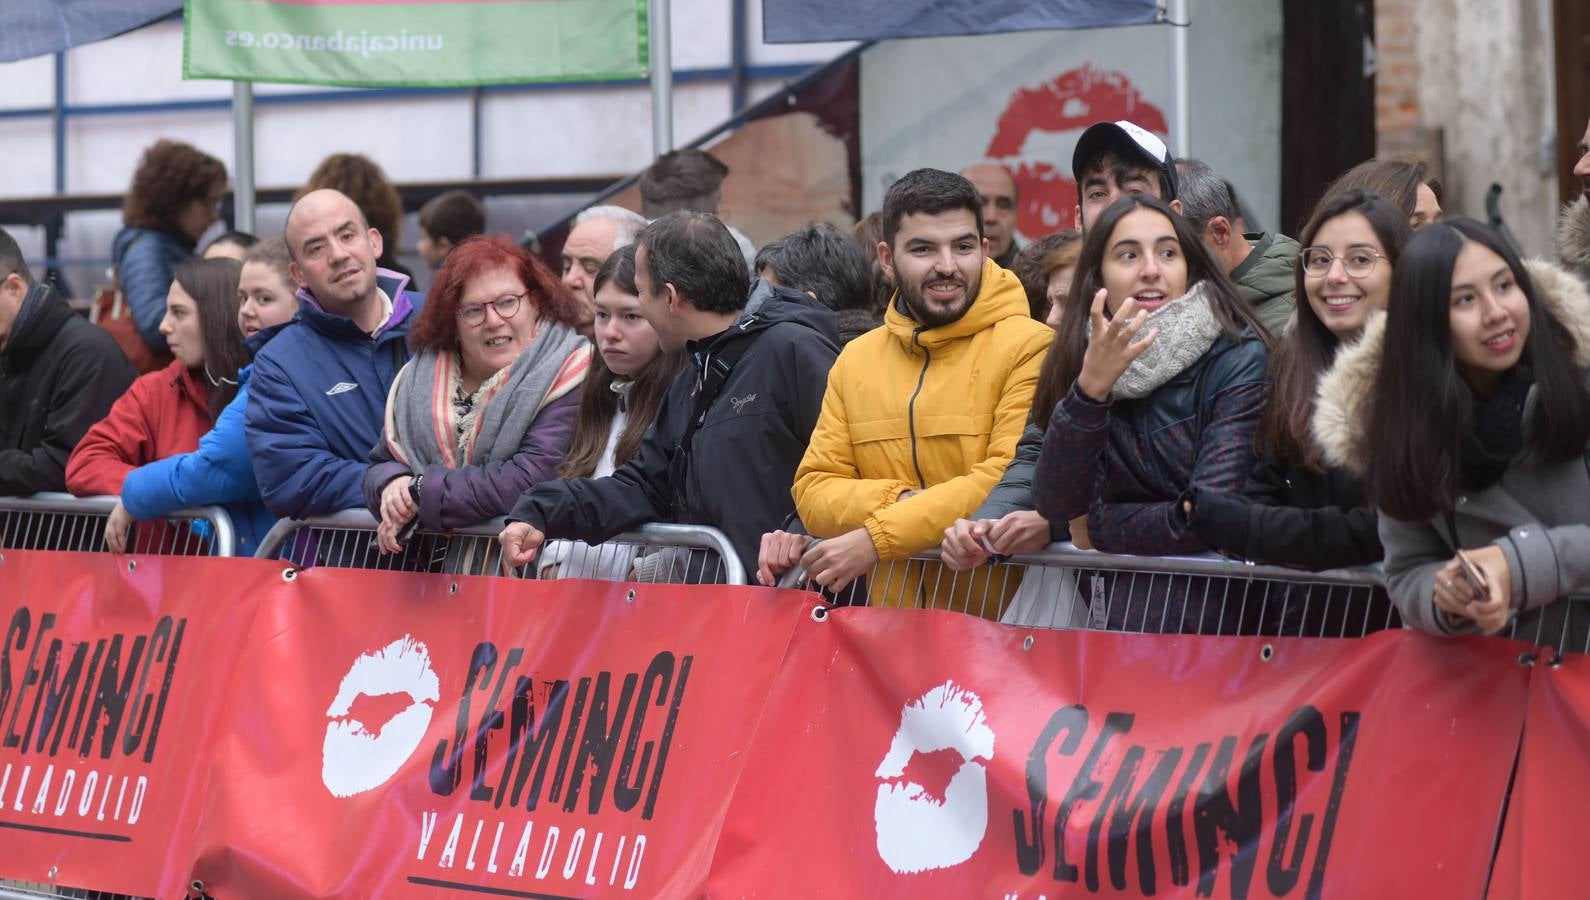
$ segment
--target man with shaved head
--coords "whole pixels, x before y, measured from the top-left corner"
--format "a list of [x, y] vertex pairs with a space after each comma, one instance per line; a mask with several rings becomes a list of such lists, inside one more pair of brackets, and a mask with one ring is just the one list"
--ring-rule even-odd
[[965, 167], [960, 174], [973, 184], [980, 196], [983, 208], [984, 233], [988, 243], [987, 256], [1004, 268], [1010, 269], [1020, 248], [1015, 239], [1018, 195], [1014, 180], [1007, 167], [995, 162], [982, 162]]
[[277, 516], [303, 518], [363, 507], [362, 482], [370, 451], [380, 439], [388, 391], [398, 371], [409, 358], [406, 336], [423, 298], [406, 290], [408, 277], [375, 266], [383, 248], [382, 238], [348, 197], [334, 190], [315, 190], [301, 197], [290, 210], [284, 230], [291, 258], [290, 271], [299, 287], [299, 312], [291, 322], [262, 332], [250, 341], [255, 348], [246, 414], [246, 433], [261, 494], [269, 510]]

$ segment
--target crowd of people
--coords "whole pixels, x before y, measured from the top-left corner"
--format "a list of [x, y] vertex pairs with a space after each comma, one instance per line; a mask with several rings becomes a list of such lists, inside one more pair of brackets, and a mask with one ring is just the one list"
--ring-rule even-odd
[[[1199, 159], [1175, 159], [1156, 135], [1123, 120], [1086, 128], [1071, 158], [1078, 228], [1017, 242], [1015, 180], [997, 163], [906, 173], [850, 231], [816, 222], [757, 247], [716, 216], [725, 165], [697, 149], [667, 153], [640, 177], [641, 211], [594, 205], [572, 220], [557, 274], [521, 245], [487, 231], [483, 206], [464, 191], [438, 195], [419, 211], [418, 253], [436, 272], [424, 297], [395, 262], [403, 210], [398, 194], [372, 160], [342, 153], [325, 160], [294, 201], [280, 237], [226, 234], [195, 255], [227, 189], [224, 165], [188, 145], [165, 140], [147, 150], [128, 192], [114, 248], [117, 314], [94, 326], [30, 273], [13, 238], [0, 230], [0, 495], [62, 490], [119, 497], [104, 534], [112, 551], [179, 508], [218, 503], [233, 515], [241, 552], [251, 552], [274, 521], [365, 508], [376, 518], [378, 552], [403, 555], [417, 530], [443, 533], [506, 516], [499, 540], [505, 566], [533, 566], [542, 577], [663, 578], [677, 558], [608, 542], [645, 522], [699, 524], [721, 529], [746, 569], [769, 586], [795, 567], [836, 602], [939, 607], [975, 593], [996, 599], [984, 612], [1013, 623], [1222, 632], [1278, 625], [1194, 607], [1195, 579], [1151, 593], [1119, 573], [1040, 570], [996, 582], [990, 564], [1060, 543], [1123, 555], [1207, 553], [1312, 571], [1384, 563], [1387, 604], [1409, 625], [1439, 633], [1500, 630], [1513, 622], [1583, 644], [1590, 625], [1565, 599], [1590, 589], [1590, 128], [1579, 148], [1584, 194], [1562, 211], [1555, 261], [1522, 259], [1503, 232], [1441, 211], [1442, 188], [1417, 160], [1372, 159], [1326, 188], [1298, 237], [1250, 231], [1233, 183]], [[937, 547], [938, 563], [903, 563]]]

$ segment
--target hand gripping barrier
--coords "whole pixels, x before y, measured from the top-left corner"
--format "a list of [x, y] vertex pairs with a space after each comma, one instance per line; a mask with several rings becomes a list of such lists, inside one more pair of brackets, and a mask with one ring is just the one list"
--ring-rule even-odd
[[[945, 609], [1027, 627], [1108, 629], [1121, 631], [1340, 637], [1358, 636], [1400, 624], [1376, 568], [1311, 572], [1245, 563], [1216, 556], [1154, 557], [1111, 554], [1082, 550], [1063, 542], [1029, 555], [1016, 556], [958, 572], [941, 562], [936, 548], [905, 560], [880, 563], [867, 578], [864, 596], [859, 588], [848, 593], [857, 601], [874, 606]], [[781, 586], [796, 586], [805, 579], [799, 569], [785, 574]]]
[[[502, 518], [451, 532], [415, 531], [400, 554], [381, 553], [376, 541], [377, 520], [365, 510], [346, 510], [330, 516], [278, 522], [260, 543], [256, 557], [287, 560], [300, 567], [319, 565], [395, 571], [440, 572], [477, 575], [504, 574], [497, 536], [506, 524]], [[532, 563], [510, 573], [519, 578], [578, 578], [683, 584], [714, 583], [746, 585], [745, 568], [724, 533], [707, 526], [652, 523], [593, 547], [575, 541], [549, 540]]]
[[[24, 497], [0, 497], [0, 548], [108, 552], [104, 538], [105, 523], [118, 501], [114, 496], [78, 498], [65, 493], [42, 493]], [[134, 523], [127, 552], [139, 554], [234, 557], [236, 544], [234, 526], [228, 513], [217, 505], [180, 510], [158, 520]]]

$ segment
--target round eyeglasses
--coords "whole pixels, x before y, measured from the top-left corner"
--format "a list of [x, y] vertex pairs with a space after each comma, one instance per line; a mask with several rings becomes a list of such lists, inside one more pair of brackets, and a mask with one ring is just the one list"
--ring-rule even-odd
[[528, 296], [528, 292], [505, 295], [485, 304], [472, 304], [460, 307], [456, 313], [458, 320], [471, 327], [477, 327], [484, 323], [488, 306], [496, 311], [499, 317], [504, 320], [510, 319], [518, 312], [521, 302]]
[[1341, 260], [1345, 272], [1351, 277], [1359, 278], [1368, 276], [1374, 271], [1377, 261], [1387, 257], [1378, 251], [1370, 248], [1361, 247], [1349, 249], [1343, 256], [1336, 256], [1329, 249], [1322, 247], [1311, 247], [1303, 250], [1301, 256], [1303, 270], [1308, 277], [1323, 277], [1327, 275], [1334, 261]]

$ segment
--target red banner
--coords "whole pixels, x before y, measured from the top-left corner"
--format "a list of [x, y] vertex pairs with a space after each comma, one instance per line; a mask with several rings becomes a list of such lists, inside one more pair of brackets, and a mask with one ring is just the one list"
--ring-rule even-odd
[[[1522, 722], [1529, 674], [1515, 662], [1523, 645], [1491, 639], [1441, 640], [1408, 632], [1383, 633], [1363, 640], [1262, 640], [1020, 630], [946, 613], [845, 609], [798, 631], [732, 805], [707, 887], [712, 896], [953, 896], [1052, 897], [1082, 890], [1108, 896], [1352, 897], [1385, 896], [1477, 897], [1483, 888]], [[1583, 742], [1556, 746], [1582, 753]]]
[[797, 592], [566, 581], [528, 584], [498, 579], [310, 569], [260, 610], [219, 728], [226, 737], [209, 785], [196, 878], [221, 897], [379, 897], [496, 895], [530, 897], [681, 897], [700, 889], [733, 790], [794, 627], [812, 603]]
[[235, 659], [252, 621], [259, 588], [276, 575], [272, 565], [245, 560], [205, 561], [6, 550], [0, 563], [0, 799], [0, 877], [147, 895], [180, 896], [192, 858], [188, 851], [198, 812], [193, 793], [204, 760], [198, 751], [211, 741]]
[[[1022, 630], [944, 612], [851, 608], [815, 621], [811, 595], [746, 588], [552, 583], [323, 569], [286, 575], [280, 563], [5, 551], [0, 573], [0, 877], [167, 898], [198, 878], [217, 897], [437, 897], [950, 896], [1051, 897], [1082, 890], [1108, 896], [1479, 896], [1490, 874], [1492, 897], [1577, 895], [1582, 877], [1576, 842], [1590, 799], [1581, 761], [1590, 739], [1590, 657], [1524, 668], [1521, 643], [1389, 632], [1360, 640], [1210, 638]], [[1522, 731], [1525, 740], [1495, 873], [1489, 865]]]
[[1552, 654], [1547, 649], [1532, 670], [1523, 743], [1488, 897], [1497, 898], [1579, 897], [1585, 894], [1586, 871], [1584, 837], [1590, 830], [1590, 778], [1586, 777], [1586, 748], [1590, 748], [1590, 657], [1579, 655], [1563, 657], [1554, 665], [1545, 664]]

